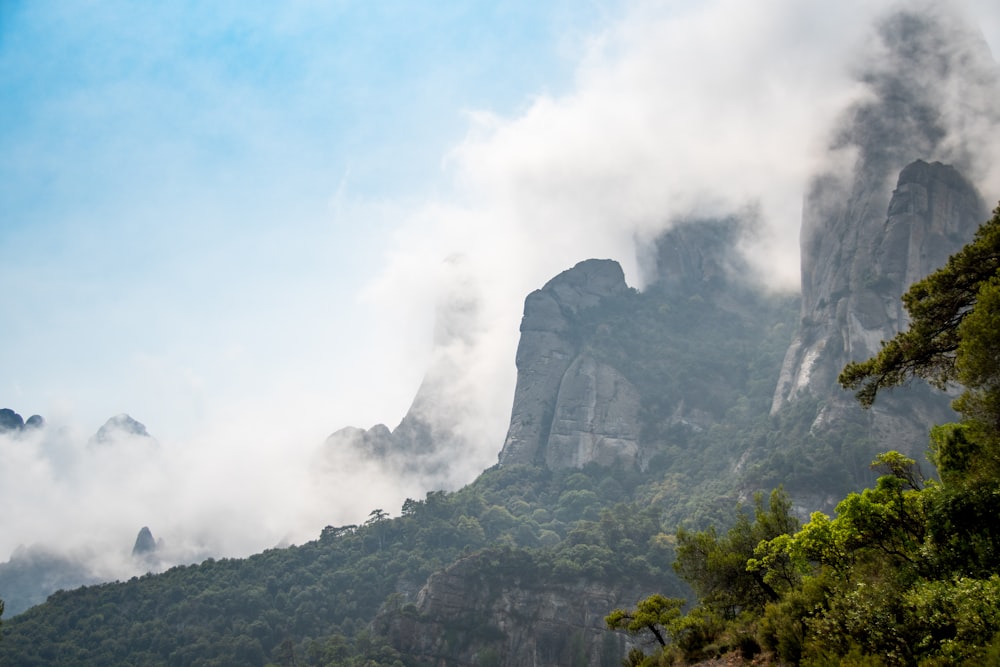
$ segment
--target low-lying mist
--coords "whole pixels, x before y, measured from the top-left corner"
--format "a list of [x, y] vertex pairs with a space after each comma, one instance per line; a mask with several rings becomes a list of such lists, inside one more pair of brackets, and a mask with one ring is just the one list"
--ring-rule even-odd
[[[380, 315], [367, 343], [394, 347], [383, 351], [330, 350], [329, 354], [363, 355], [372, 361], [369, 377], [332, 377], [259, 390], [260, 399], [214, 404], [194, 429], [171, 429], [135, 412], [155, 439], [124, 435], [105, 444], [87, 443], [101, 423], [82, 425], [74, 414], [47, 414], [36, 405], [0, 405], [46, 417], [46, 428], [0, 436], [0, 560], [23, 548], [42, 546], [84, 562], [96, 578], [113, 579], [209, 557], [233, 557], [317, 537], [323, 526], [361, 523], [375, 507], [396, 515], [404, 499], [467, 483], [495, 461], [504, 439], [515, 378], [514, 355], [523, 298], [557, 273], [588, 257], [613, 258], [622, 263], [630, 285], [643, 287], [642, 248], [674, 221], [752, 212], [760, 227], [743, 247], [758, 274], [747, 278], [784, 292], [798, 289], [801, 200], [811, 178], [822, 170], [849, 171], [855, 157], [850, 146], [831, 149], [846, 111], [873, 94], [865, 75], [880, 66], [907, 67], [886, 52], [875, 28], [889, 10], [932, 11], [942, 27], [940, 47], [960, 51], [968, 69], [930, 76], [948, 140], [943, 155], [912, 155], [933, 161], [973, 151], [970, 164], [988, 202], [1000, 195], [1000, 136], [995, 105], [996, 63], [963, 20], [997, 26], [1000, 10], [988, 3], [929, 8], [925, 3], [802, 3], [795, 0], [717, 1], [680, 7], [673, 3], [634, 2], [624, 18], [592, 38], [570, 94], [532, 96], [511, 118], [470, 109], [468, 136], [442, 158], [448, 186], [405, 213], [360, 299]], [[441, 372], [439, 417], [459, 432], [461, 449], [443, 454], [453, 464], [434, 477], [388, 471], [375, 461], [324, 449], [325, 437], [356, 419], [344, 409], [356, 402], [360, 385], [372, 406], [359, 420], [378, 412], [380, 382], [393, 397], [429, 366]], [[137, 533], [145, 525], [161, 543], [152, 557], [138, 560], [130, 555]], [[386, 202], [353, 202], [347, 211], [362, 225], [366, 209], [384, 208]], [[379, 419], [394, 428], [401, 416], [388, 409]]]

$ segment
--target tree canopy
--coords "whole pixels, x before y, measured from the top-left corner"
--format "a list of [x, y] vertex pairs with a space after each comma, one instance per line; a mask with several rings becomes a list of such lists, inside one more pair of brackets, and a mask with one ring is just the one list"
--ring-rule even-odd
[[880, 391], [919, 377], [942, 389], [957, 384], [963, 389], [953, 405], [962, 417], [958, 423], [937, 425], [932, 431], [929, 458], [936, 465], [939, 479], [926, 479], [913, 460], [897, 452], [881, 453], [871, 465], [881, 474], [873, 488], [850, 494], [837, 505], [834, 517], [816, 511], [802, 528], [786, 520], [788, 505], [773, 495], [769, 511], [759, 501], [754, 522], [744, 513], [722, 538], [712, 529], [695, 533], [678, 532], [677, 569], [699, 596], [698, 604], [683, 617], [670, 620], [675, 643], [655, 656], [630, 656], [632, 665], [675, 665], [677, 656], [692, 661], [737, 650], [746, 657], [767, 650], [780, 665], [927, 665], [1000, 664], [1000, 464], [1000, 207], [966, 247], [951, 257], [946, 266], [914, 284], [902, 299], [912, 319], [908, 329], [889, 340], [873, 358], [847, 365], [839, 382], [855, 390], [862, 405], [869, 408]]

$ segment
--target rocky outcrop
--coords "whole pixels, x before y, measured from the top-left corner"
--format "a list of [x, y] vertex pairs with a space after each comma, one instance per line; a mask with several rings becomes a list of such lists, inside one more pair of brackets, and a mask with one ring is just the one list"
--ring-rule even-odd
[[471, 667], [484, 664], [548, 666], [581, 665], [596, 667], [620, 664], [632, 644], [623, 635], [606, 630], [604, 618], [614, 608], [632, 606], [648, 592], [642, 589], [652, 583], [608, 586], [580, 580], [569, 582], [533, 581], [531, 565], [501, 561], [497, 554], [487, 552], [469, 556], [432, 575], [417, 595], [415, 602], [384, 609], [373, 624], [374, 631], [386, 637], [396, 649], [422, 663], [435, 664], [445, 660], [451, 665]]
[[553, 470], [563, 467], [580, 467], [592, 461], [605, 466], [620, 464], [631, 467], [639, 461], [640, 422], [639, 418], [640, 398], [638, 390], [615, 368], [597, 361], [586, 353], [576, 357], [564, 373], [556, 397], [554, 413], [545, 449], [545, 465]]
[[378, 424], [367, 430], [355, 427], [345, 427], [335, 432], [328, 437], [326, 443], [327, 447], [347, 447], [366, 454], [371, 457], [380, 458], [385, 456], [387, 452], [392, 450], [392, 435], [388, 427], [382, 424]]
[[805, 200], [801, 238], [802, 295], [800, 328], [786, 355], [771, 405], [772, 416], [803, 397], [817, 400], [821, 404], [813, 425], [815, 429], [833, 428], [843, 419], [862, 420], [881, 447], [922, 454], [929, 425], [951, 419], [947, 397], [924, 388], [907, 391], [906, 404], [895, 402], [890, 393], [880, 397], [872, 411], [862, 415], [850, 395], [839, 388], [835, 380], [846, 363], [868, 358], [880, 349], [880, 344], [908, 325], [900, 297], [911, 284], [943, 265], [949, 256], [971, 240], [976, 228], [986, 219], [986, 210], [975, 187], [962, 174], [978, 173], [975, 138], [964, 130], [971, 126], [996, 127], [996, 113], [983, 108], [982, 101], [997, 97], [995, 67], [981, 39], [960, 32], [945, 17], [904, 11], [889, 16], [881, 25], [879, 34], [886, 57], [866, 65], [859, 75], [872, 94], [846, 112], [832, 148], [855, 157], [847, 170], [832, 168], [814, 179]]
[[916, 161], [902, 170], [887, 209], [888, 215], [877, 221], [873, 214], [851, 219], [847, 210], [834, 217], [821, 217], [815, 209], [807, 206], [808, 237], [813, 250], [803, 249], [803, 290], [801, 328], [785, 358], [772, 405], [772, 414], [804, 393], [823, 399], [842, 395], [835, 383], [838, 373], [849, 361], [865, 359], [879, 351], [881, 341], [889, 339], [908, 324], [900, 297], [912, 283], [943, 265], [949, 256], [970, 240], [985, 216], [985, 208], [974, 187], [951, 166]]
[[[587, 260], [560, 274], [526, 298], [516, 359], [518, 373], [510, 425], [499, 459], [501, 464], [533, 464], [547, 462], [555, 467], [579, 465], [595, 457], [609, 461], [634, 459], [637, 445], [634, 431], [621, 422], [621, 418], [638, 413], [638, 394], [619, 373], [591, 359], [578, 360], [579, 340], [574, 324], [581, 313], [628, 291], [620, 264], [610, 260]], [[572, 454], [567, 460], [548, 450], [549, 438], [555, 431], [559, 451]], [[605, 425], [594, 418], [612, 414], [619, 423]]]
[[482, 393], [478, 374], [469, 372], [470, 368], [483, 363], [480, 337], [493, 335], [481, 318], [481, 297], [474, 273], [462, 256], [455, 255], [447, 258], [440, 266], [441, 295], [436, 307], [433, 343], [427, 371], [406, 414], [393, 430], [381, 424], [366, 431], [354, 428], [341, 429], [328, 437], [323, 448], [323, 456], [330, 464], [344, 452], [376, 464], [396, 475], [416, 481], [425, 488], [454, 488], [489, 464], [488, 453], [496, 450], [495, 436], [484, 442]]
[[0, 432], [17, 431], [23, 429], [24, 425], [23, 418], [13, 410], [5, 408], [0, 410]]
[[455, 403], [440, 398], [438, 390], [442, 387], [431, 372], [425, 379], [407, 413], [393, 431], [383, 424], [378, 424], [367, 430], [355, 427], [345, 427], [333, 433], [326, 439], [323, 449], [327, 457], [333, 459], [348, 451], [367, 460], [376, 461], [384, 468], [400, 475], [422, 479], [429, 485], [448, 486], [455, 453], [463, 450], [465, 443], [454, 414], [449, 412], [449, 408], [456, 409]]
[[108, 419], [88, 441], [88, 446], [107, 446], [128, 439], [139, 439], [150, 444], [156, 444], [156, 440], [152, 437], [145, 426], [127, 414], [123, 413]]
[[718, 220], [695, 220], [677, 224], [655, 240], [651, 247], [654, 252], [655, 262], [647, 289], [655, 289], [674, 298], [688, 298], [695, 294], [716, 298], [727, 293], [738, 292], [753, 282], [750, 266], [736, 247], [746, 224], [735, 217]]
[[131, 554], [133, 558], [146, 558], [154, 554], [158, 547], [157, 543], [148, 527], [143, 526], [137, 535]]
[[679, 223], [656, 239], [643, 261], [648, 285], [642, 293], [627, 287], [620, 266], [608, 260], [588, 260], [561, 274], [526, 298], [516, 362], [518, 373], [509, 429], [499, 460], [500, 464], [544, 465], [552, 470], [593, 464], [645, 469], [657, 453], [686, 439], [685, 433], [711, 428], [733, 406], [749, 377], [747, 351], [759, 348], [765, 334], [779, 332], [783, 314], [777, 300], [759, 286], [737, 247], [748, 222], [735, 219], [695, 220]]

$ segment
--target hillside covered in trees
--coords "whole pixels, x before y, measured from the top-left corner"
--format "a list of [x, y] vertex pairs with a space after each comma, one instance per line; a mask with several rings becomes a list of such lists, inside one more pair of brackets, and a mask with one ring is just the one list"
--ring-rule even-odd
[[[543, 664], [617, 665], [626, 654], [633, 664], [665, 664], [738, 650], [749, 657], [765, 650], [787, 663], [832, 664], [856, 658], [866, 664], [951, 664], [960, 659], [983, 659], [997, 630], [997, 482], [996, 312], [1000, 255], [1000, 210], [943, 270], [914, 285], [905, 298], [913, 323], [870, 361], [848, 365], [840, 379], [869, 404], [879, 390], [919, 376], [939, 385], [960, 381], [966, 389], [956, 402], [962, 421], [936, 427], [930, 455], [940, 478], [925, 477], [913, 460], [893, 451], [876, 458], [880, 476], [874, 487], [845, 497], [832, 517], [815, 512], [802, 527], [786, 492], [779, 491], [728, 521], [719, 503], [739, 500], [718, 490], [708, 475], [683, 487], [696, 491], [679, 510], [670, 489], [685, 477], [677, 468], [669, 475], [654, 461], [643, 468], [589, 464], [579, 468], [513, 464], [496, 466], [459, 492], [431, 492], [422, 500], [407, 500], [396, 517], [375, 508], [364, 525], [329, 527], [313, 542], [240, 559], [213, 560], [123, 582], [66, 591], [4, 623], [0, 654], [5, 664], [154, 665], [335, 665], [516, 664], [530, 653]], [[758, 396], [755, 404], [739, 398], [727, 428], [691, 429], [672, 445], [687, 455], [688, 474], [765, 435], [810, 438], [807, 426], [768, 412], [767, 400]], [[685, 326], [696, 330], [687, 344], [711, 344], [719, 339], [696, 331], [700, 320], [714, 330], [727, 311], [703, 299], [688, 299]], [[781, 348], [770, 341], [753, 349], [740, 345], [711, 363], [742, 361], [752, 379], [755, 362], [776, 373]], [[615, 311], [589, 310], [586, 317], [594, 348], [623, 318]], [[673, 311], [655, 305], [656, 294], [631, 293], [640, 315]], [[643, 634], [655, 628], [668, 648], [651, 656]], [[755, 472], [747, 471], [743, 489], [761, 488]], [[643, 615], [630, 610], [653, 590]], [[684, 342], [675, 327], [668, 340]], [[687, 598], [699, 602], [682, 614]]]
[[885, 390], [920, 377], [942, 388], [957, 383], [963, 388], [954, 403], [961, 420], [934, 427], [928, 456], [937, 474], [927, 477], [914, 460], [892, 450], [879, 455], [872, 465], [882, 473], [874, 487], [849, 495], [837, 505], [834, 517], [816, 511], [802, 527], [791, 512], [787, 495], [776, 490], [766, 505], [759, 496], [752, 516], [743, 512], [728, 531], [678, 532], [676, 571], [694, 587], [699, 603], [684, 615], [680, 610], [685, 601], [658, 594], [608, 616], [608, 626], [655, 637], [662, 649], [650, 657], [635, 649], [627, 665], [668, 665], [734, 650], [749, 659], [766, 649], [777, 663], [815, 665], [982, 665], [1000, 662], [1000, 210], [979, 229], [975, 241], [951, 258], [945, 267], [913, 285], [903, 298], [912, 323], [867, 361], [850, 363], [839, 377], [845, 387], [856, 389], [858, 402], [870, 407]]
[[[375, 507], [361, 525], [327, 526], [314, 540], [237, 559], [213, 559], [123, 581], [65, 590], [2, 623], [0, 665], [450, 667], [663, 665], [717, 658], [775, 664], [920, 665], [983, 664], [1000, 652], [999, 528], [1000, 348], [1000, 210], [990, 219], [970, 175], [983, 175], [975, 147], [947, 133], [944, 90], [981, 95], [997, 82], [968, 64], [979, 58], [919, 11], [890, 15], [878, 33], [889, 63], [858, 75], [868, 92], [845, 111], [825, 164], [809, 183], [803, 208], [800, 294], [777, 294], [762, 285], [741, 251], [754, 234], [755, 216], [675, 220], [645, 248], [649, 278], [641, 291], [626, 284], [621, 266], [611, 259], [585, 259], [526, 297], [510, 423], [496, 464], [455, 492], [432, 490], [395, 508]], [[339, 430], [325, 445], [394, 469], [434, 470], [462, 453], [462, 430], [433, 417], [461, 412], [448, 405], [421, 414], [417, 400], [399, 427]], [[843, 386], [859, 391], [860, 405]]]

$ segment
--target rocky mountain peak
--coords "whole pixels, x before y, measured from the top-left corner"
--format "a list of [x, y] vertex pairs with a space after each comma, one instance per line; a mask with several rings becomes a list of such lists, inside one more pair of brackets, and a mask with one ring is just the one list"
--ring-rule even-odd
[[[817, 416], [818, 423], [829, 420], [833, 413], [853, 409], [852, 398], [835, 383], [839, 372], [849, 361], [866, 359], [877, 352], [881, 344], [908, 325], [900, 297], [912, 283], [942, 266], [950, 255], [967, 243], [986, 216], [986, 208], [974, 186], [952, 166], [918, 160], [906, 166], [900, 173], [896, 187], [881, 216], [867, 210], [852, 210], [850, 200], [836, 211], [824, 206], [820, 192], [806, 202], [806, 220], [812, 222], [807, 247], [803, 248], [802, 304], [800, 330], [785, 356], [772, 404], [772, 415], [802, 395], [828, 402], [825, 413]], [[927, 396], [921, 415], [909, 428], [878, 428], [899, 447], [911, 449], [925, 439], [924, 426], [948, 419], [946, 396]]]
[[0, 432], [15, 431], [23, 429], [24, 425], [24, 421], [20, 414], [8, 408], [0, 409]]
[[510, 426], [499, 459], [501, 464], [544, 462], [552, 467], [579, 466], [591, 459], [608, 464], [620, 459], [634, 464], [638, 451], [638, 393], [618, 371], [582, 352], [573, 328], [578, 316], [605, 301], [625, 294], [629, 291], [620, 264], [611, 260], [590, 259], [556, 276], [526, 298], [516, 359], [518, 374]]
[[127, 414], [122, 413], [108, 419], [90, 439], [87, 443], [92, 446], [108, 445], [123, 438], [147, 438], [151, 442], [155, 442], [145, 426]]
[[157, 543], [148, 527], [143, 526], [138, 533], [131, 553], [133, 557], [145, 557], [155, 552], [157, 548]]
[[734, 217], [720, 220], [702, 220], [675, 225], [651, 244], [655, 251], [653, 274], [649, 285], [670, 294], [688, 297], [694, 294], [718, 293], [725, 287], [745, 282], [750, 269], [745, 259], [737, 249], [739, 238], [744, 230], [744, 223]]

